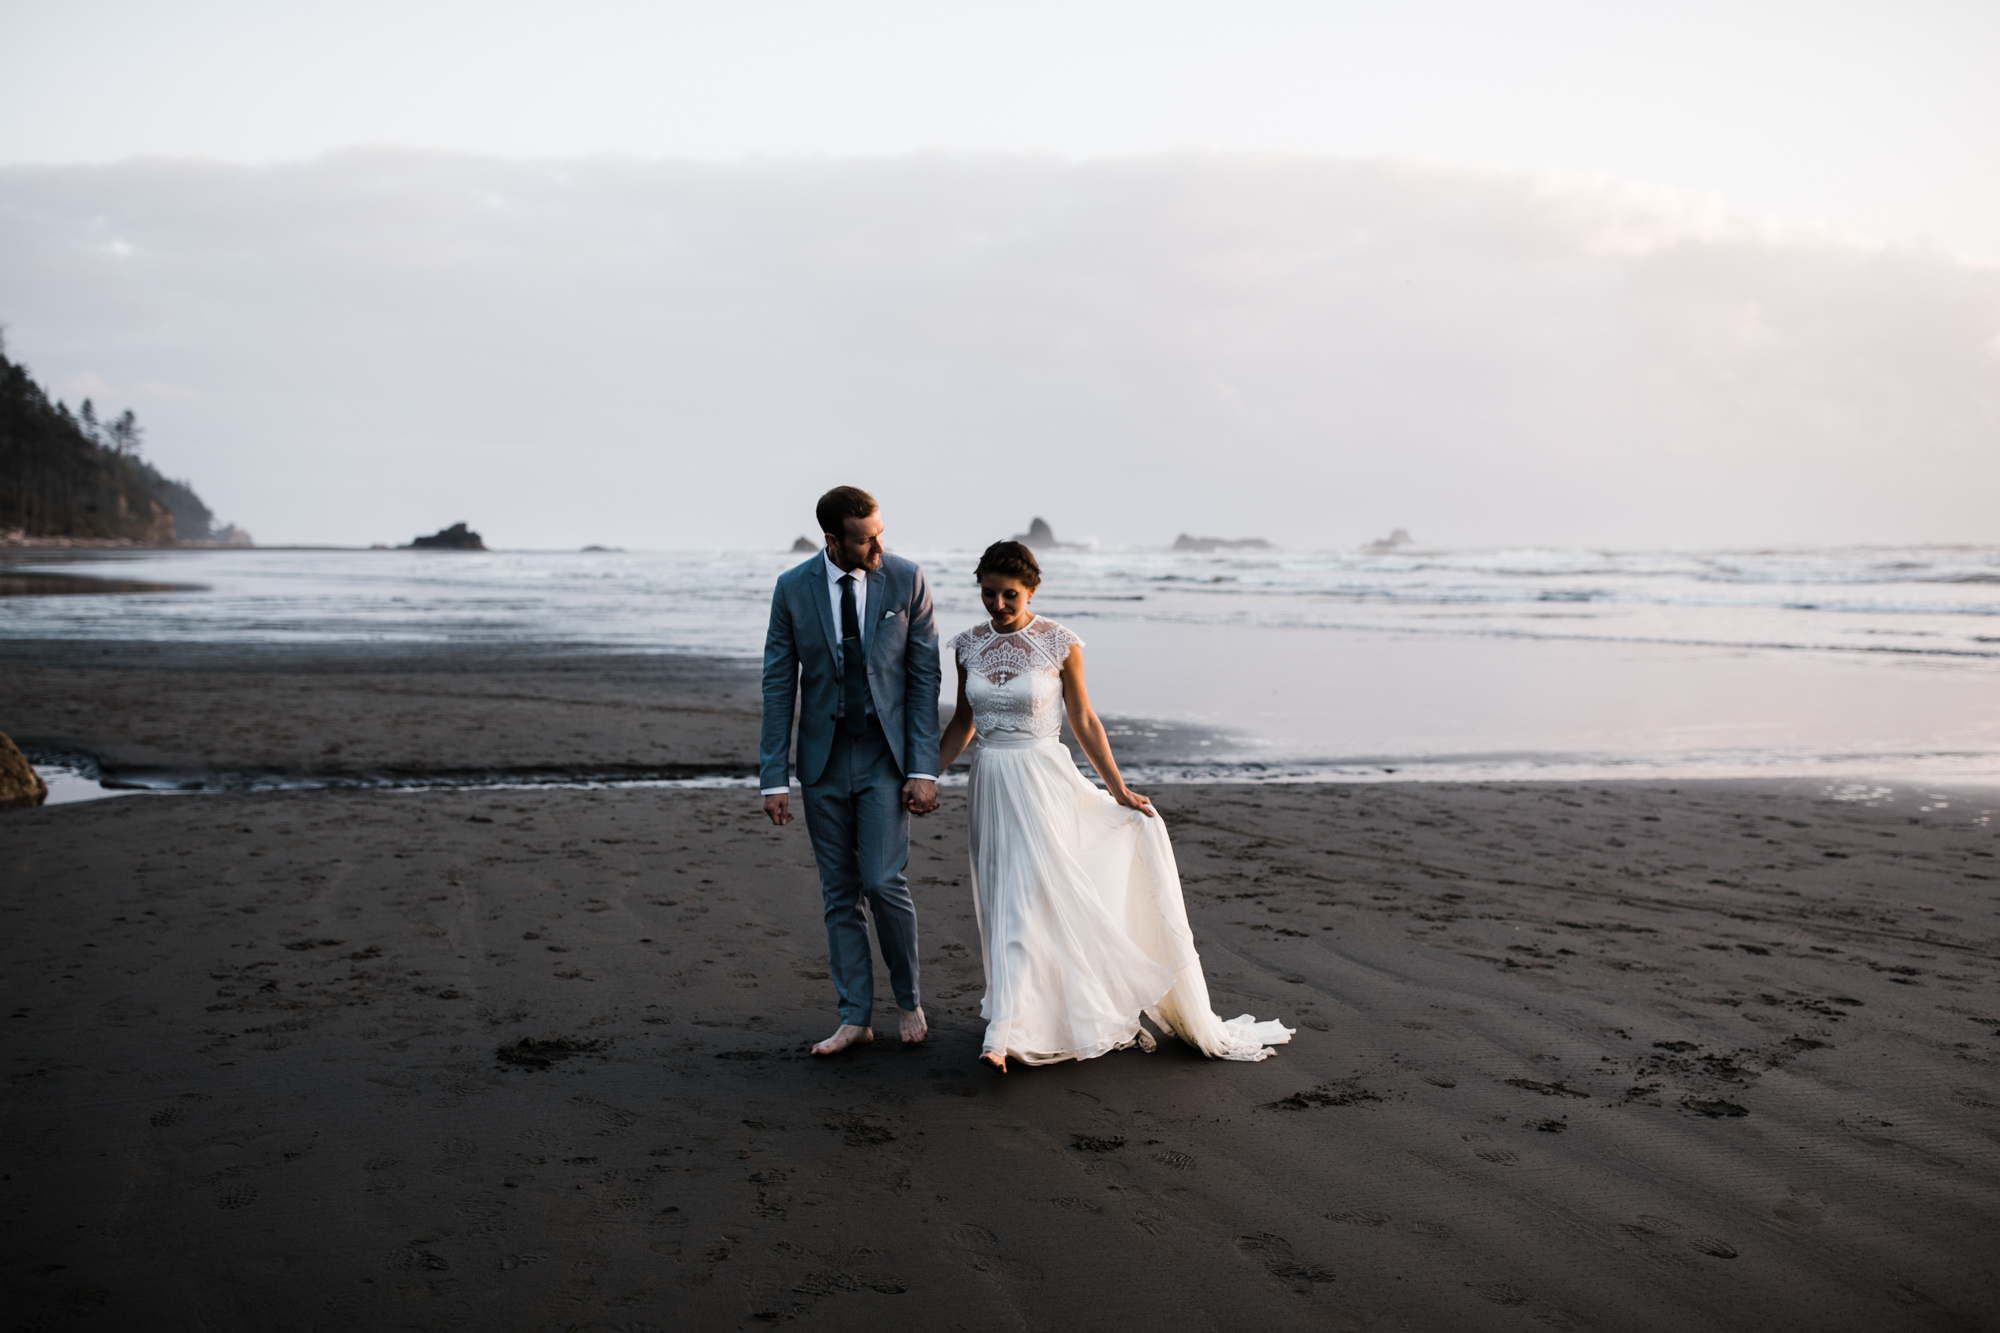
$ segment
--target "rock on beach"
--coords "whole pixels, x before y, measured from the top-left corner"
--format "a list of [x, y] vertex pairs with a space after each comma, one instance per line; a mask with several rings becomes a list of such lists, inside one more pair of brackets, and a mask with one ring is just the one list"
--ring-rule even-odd
[[0, 809], [41, 805], [46, 800], [48, 792], [47, 785], [8, 736], [0, 733]]

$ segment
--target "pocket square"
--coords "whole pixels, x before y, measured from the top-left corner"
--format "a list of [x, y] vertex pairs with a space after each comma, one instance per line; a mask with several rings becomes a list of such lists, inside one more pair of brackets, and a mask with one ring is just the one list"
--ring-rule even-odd
[[895, 618], [899, 613], [895, 610], [890, 610], [885, 613], [884, 619], [888, 619]]

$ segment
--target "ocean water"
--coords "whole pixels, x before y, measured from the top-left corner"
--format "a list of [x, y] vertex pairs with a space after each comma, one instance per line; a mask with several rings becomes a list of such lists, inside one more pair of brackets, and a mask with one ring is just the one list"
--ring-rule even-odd
[[[1142, 776], [1152, 780], [1748, 776], [2000, 782], [2000, 547], [1629, 552], [1559, 549], [1361, 553], [1066, 551], [1049, 554], [1036, 607], [1081, 633], [1094, 701]], [[179, 589], [0, 598], [0, 637], [295, 643], [411, 642], [572, 644], [580, 648], [758, 657], [772, 580], [800, 557], [770, 552], [447, 553], [258, 550], [156, 553], [35, 567]], [[980, 619], [970, 551], [904, 551], [927, 568], [945, 636]]]

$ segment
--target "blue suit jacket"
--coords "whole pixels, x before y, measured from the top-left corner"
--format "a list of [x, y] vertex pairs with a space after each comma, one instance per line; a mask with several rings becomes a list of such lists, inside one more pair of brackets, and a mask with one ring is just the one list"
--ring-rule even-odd
[[[842, 680], [837, 664], [839, 639], [827, 587], [823, 554], [818, 553], [779, 577], [774, 592], [762, 672], [763, 707], [760, 740], [760, 787], [771, 788], [788, 784], [794, 702], [798, 710], [798, 775], [801, 783], [814, 783], [823, 772], [835, 733]], [[879, 569], [867, 575], [866, 623], [862, 627], [867, 683], [878, 718], [901, 772], [937, 773], [941, 670], [931, 596], [919, 565], [886, 553]]]

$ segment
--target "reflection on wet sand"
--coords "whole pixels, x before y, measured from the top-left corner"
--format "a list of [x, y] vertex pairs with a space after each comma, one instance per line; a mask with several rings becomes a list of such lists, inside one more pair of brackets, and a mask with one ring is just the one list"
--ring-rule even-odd
[[206, 591], [206, 584], [126, 578], [104, 573], [81, 573], [28, 567], [86, 561], [99, 568], [122, 557], [100, 549], [76, 552], [37, 550], [0, 556], [0, 597], [22, 597], [121, 594], [143, 594]]
[[38, 571], [9, 569], [0, 571], [0, 597], [106, 594], [145, 594], [201, 591], [202, 585], [165, 583]]

